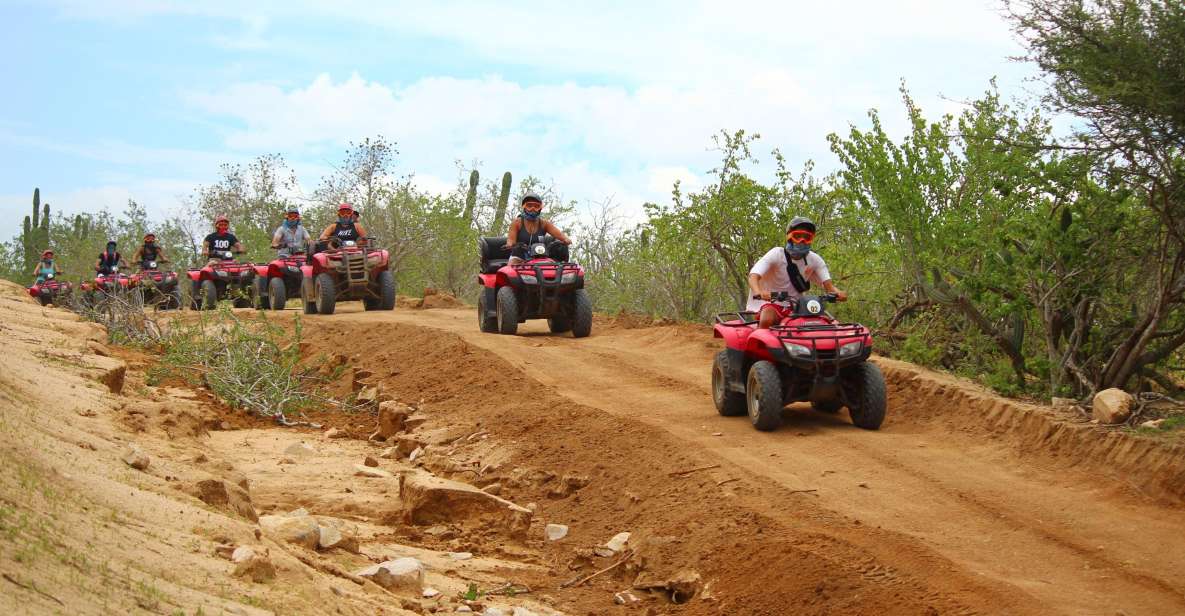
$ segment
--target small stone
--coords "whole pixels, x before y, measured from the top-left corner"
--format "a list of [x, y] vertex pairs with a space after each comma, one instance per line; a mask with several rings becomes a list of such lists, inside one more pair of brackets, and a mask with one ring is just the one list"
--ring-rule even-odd
[[441, 594], [438, 590], [434, 588], [429, 587], [422, 590], [422, 596], [425, 598], [433, 598]]
[[717, 437], [723, 436], [723, 433], [721, 432], [714, 432], [713, 431], [712, 436]]
[[502, 490], [502, 485], [499, 483], [493, 483], [482, 488], [483, 491], [489, 494], [496, 495], [500, 495]]
[[1163, 418], [1159, 419], [1145, 421], [1140, 424], [1140, 427], [1144, 428], [1153, 429], [1160, 429], [1165, 420]]
[[469, 552], [450, 552], [449, 555], [453, 560], [468, 560], [473, 558], [473, 554]]
[[295, 464], [296, 460], [290, 457], [285, 457], [280, 459], [279, 464], [282, 465], [286, 465]]
[[565, 537], [569, 531], [569, 527], [561, 524], [547, 524], [545, 528], [545, 537], [550, 541], [557, 541]]
[[231, 561], [237, 564], [251, 559], [255, 557], [256, 553], [252, 547], [243, 545], [235, 548], [230, 557]]
[[204, 453], [200, 453], [192, 459], [192, 463], [197, 463], [199, 464], [207, 462], [209, 459]]
[[342, 534], [339, 529], [331, 525], [319, 525], [318, 549], [330, 549], [336, 546], [342, 542], [343, 538]]
[[125, 452], [121, 459], [134, 469], [143, 471], [150, 465], [150, 457], [135, 445], [131, 445]]
[[231, 429], [231, 425], [227, 422], [222, 420], [219, 424], [219, 429], [223, 431], [227, 431]]
[[635, 595], [628, 591], [616, 592], [614, 596], [614, 602], [619, 605], [623, 605], [636, 603], [640, 601]]
[[369, 455], [364, 458], [364, 465], [368, 467], [378, 467], [379, 463], [377, 459]]
[[262, 583], [275, 579], [276, 575], [276, 568], [267, 556], [252, 553], [251, 557], [238, 563], [234, 571], [234, 577], [247, 577], [256, 583]]
[[1054, 408], [1067, 408], [1077, 406], [1077, 400], [1068, 398], [1052, 397], [1051, 400], [1050, 406]]
[[602, 546], [594, 548], [593, 552], [600, 557], [606, 558], [614, 556], [616, 553], [612, 549]]
[[373, 565], [357, 572], [357, 576], [370, 579], [387, 590], [413, 590], [421, 593], [424, 574], [424, 565], [416, 558], [404, 557]]
[[410, 453], [409, 458], [409, 462], [413, 462], [423, 453], [424, 449], [422, 447], [418, 447]]
[[329, 439], [347, 438], [349, 435], [344, 431], [340, 430], [336, 428], [331, 428], [325, 432], [325, 437]]
[[356, 475], [365, 477], [376, 478], [388, 478], [393, 477], [391, 473], [384, 470], [363, 465], [356, 465], [354, 467]]
[[388, 447], [381, 452], [378, 457], [385, 459], [398, 459], [399, 455], [398, 447]]
[[297, 442], [287, 447], [284, 451], [285, 455], [293, 457], [299, 457], [311, 455], [315, 453], [315, 450], [310, 446], [302, 442]]
[[621, 532], [610, 539], [604, 546], [616, 553], [622, 552], [630, 538], [630, 532]]
[[466, 605], [461, 605], [456, 608], [455, 613], [473, 613], [473, 609]]
[[405, 430], [405, 423], [412, 410], [409, 406], [393, 401], [386, 401], [379, 404], [378, 421], [377, 431], [369, 437], [373, 440], [386, 440]]
[[499, 608], [495, 607], [488, 607], [482, 612], [483, 616], [506, 616], [505, 612]]
[[536, 614], [532, 611], [522, 607], [515, 607], [512, 612], [512, 616], [536, 616]]
[[320, 527], [316, 520], [309, 516], [273, 515], [260, 516], [259, 523], [267, 533], [281, 540], [303, 546], [314, 551], [320, 542]]
[[1120, 424], [1130, 416], [1133, 399], [1131, 395], [1117, 388], [1112, 388], [1098, 392], [1094, 397], [1092, 405], [1092, 416], [1101, 424]]
[[197, 498], [212, 506], [229, 509], [244, 518], [254, 522], [259, 519], [248, 491], [241, 485], [218, 479], [208, 479], [197, 482], [194, 486]]

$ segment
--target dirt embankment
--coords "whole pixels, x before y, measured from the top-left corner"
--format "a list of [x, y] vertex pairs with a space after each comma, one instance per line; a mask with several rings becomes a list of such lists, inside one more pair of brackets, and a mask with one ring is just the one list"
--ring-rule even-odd
[[[363, 313], [345, 305], [338, 316], [305, 318], [306, 352], [337, 367], [333, 390], [374, 402], [367, 413], [312, 415], [324, 428], [283, 428], [224, 409], [202, 391], [147, 385], [142, 371], [154, 358], [104, 346], [102, 332], [64, 312], [37, 308], [4, 286], [0, 326], [11, 339], [7, 371], [0, 375], [0, 480], [0, 611], [7, 613], [403, 613], [454, 612], [470, 584], [490, 593], [471, 603], [476, 612], [528, 614], [918, 614], [1177, 613], [1185, 610], [1185, 591], [1175, 572], [1185, 568], [1180, 512], [1182, 459], [1178, 450], [1099, 434], [1043, 410], [1000, 400], [965, 383], [894, 362], [882, 362], [892, 389], [889, 419], [879, 433], [854, 429], [845, 418], [788, 410], [784, 429], [758, 434], [743, 420], [716, 417], [707, 389], [707, 367], [717, 345], [697, 327], [652, 323], [642, 328], [599, 318], [592, 338], [546, 336], [536, 323], [516, 338], [479, 334], [469, 310], [442, 309]], [[402, 559], [415, 559], [424, 569], [410, 581]], [[625, 531], [629, 539], [611, 551], [605, 543]], [[389, 437], [368, 441], [379, 422]]]

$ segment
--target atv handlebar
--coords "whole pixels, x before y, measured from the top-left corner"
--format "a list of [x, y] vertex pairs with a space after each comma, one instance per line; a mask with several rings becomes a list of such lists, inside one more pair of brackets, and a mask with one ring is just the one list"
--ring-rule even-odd
[[[769, 301], [782, 302], [791, 301], [793, 298], [789, 292], [781, 291], [769, 293]], [[816, 297], [818, 300], [825, 303], [834, 303], [838, 302], [838, 295], [833, 293], [824, 294]], [[751, 295], [753, 299], [766, 299], [760, 294]]]

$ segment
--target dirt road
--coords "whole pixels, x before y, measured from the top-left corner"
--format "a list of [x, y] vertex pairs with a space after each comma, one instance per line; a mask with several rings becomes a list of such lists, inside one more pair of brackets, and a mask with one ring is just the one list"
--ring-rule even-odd
[[[545, 322], [530, 322], [514, 337], [478, 333], [472, 309], [397, 310], [393, 313], [364, 313], [344, 305], [333, 321], [311, 322], [312, 332], [326, 326], [340, 335], [373, 337], [388, 327], [418, 326], [455, 334], [468, 344], [493, 353], [560, 396], [618, 418], [655, 427], [674, 439], [685, 453], [706, 465], [719, 464], [711, 476], [735, 486], [740, 503], [781, 527], [833, 539], [858, 548], [879, 563], [864, 575], [891, 583], [896, 577], [923, 580], [931, 592], [958, 597], [961, 611], [989, 613], [1142, 614], [1185, 613], [1185, 516], [1178, 504], [1152, 499], [1099, 467], [1083, 468], [1044, 451], [1024, 451], [1022, 435], [988, 430], [958, 398], [912, 397], [908, 384], [890, 379], [890, 411], [882, 430], [870, 433], [850, 426], [845, 412], [833, 417], [791, 410], [781, 430], [759, 434], [744, 419], [717, 416], [709, 392], [709, 363], [720, 346], [705, 329], [686, 326], [637, 327], [599, 321], [591, 338], [579, 340], [547, 334]], [[646, 464], [650, 452], [638, 451], [627, 464]], [[586, 434], [588, 442], [612, 435]]]

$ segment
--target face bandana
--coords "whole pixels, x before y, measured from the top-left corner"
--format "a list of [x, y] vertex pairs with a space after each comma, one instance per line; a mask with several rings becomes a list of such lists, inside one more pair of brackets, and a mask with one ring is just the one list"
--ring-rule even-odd
[[289, 228], [296, 228], [300, 224], [300, 220], [287, 219], [284, 224]]
[[352, 216], [344, 216], [346, 217], [339, 216], [338, 221], [341, 224], [349, 224], [353, 222], [353, 220]]
[[530, 211], [525, 209], [521, 212], [524, 219], [533, 221], [538, 219], [540, 217], [541, 211]]

